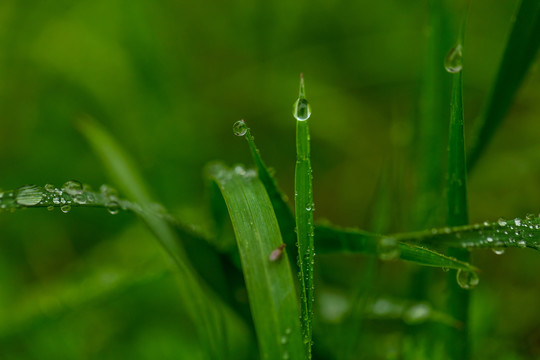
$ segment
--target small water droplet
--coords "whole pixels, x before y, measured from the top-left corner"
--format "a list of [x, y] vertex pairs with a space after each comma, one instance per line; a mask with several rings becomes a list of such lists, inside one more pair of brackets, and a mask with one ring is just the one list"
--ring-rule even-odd
[[247, 133], [248, 129], [248, 128], [244, 120], [243, 119], [238, 121], [233, 124], [233, 131], [234, 135], [239, 136], [243, 136]]
[[67, 213], [70, 212], [71, 208], [71, 206], [69, 205], [63, 205], [62, 207], [61, 205], [61, 210], [63, 213]]
[[290, 328], [286, 328], [285, 330], [285, 334], [287, 335], [291, 334], [291, 329]]
[[519, 240], [517, 243], [518, 247], [523, 248], [524, 248], [528, 245], [527, 244], [525, 240]]
[[503, 218], [501, 218], [498, 220], [498, 224], [501, 226], [505, 226], [507, 225], [507, 221]]
[[448, 272], [451, 270], [447, 267], [443, 267], [441, 268], [443, 272]]
[[82, 193], [83, 186], [82, 185], [79, 181], [74, 180], [70, 180], [65, 183], [62, 187], [62, 191], [66, 192], [68, 195], [73, 196], [77, 195]]
[[378, 241], [377, 245], [377, 249], [378, 257], [382, 260], [393, 260], [398, 258], [401, 253], [398, 242], [395, 238], [391, 237], [383, 237]]
[[49, 192], [55, 192], [55, 188], [54, 185], [50, 184], [45, 184], [44, 189]]
[[33, 206], [39, 204], [43, 197], [43, 193], [41, 189], [37, 186], [33, 185], [27, 185], [29, 186], [24, 186], [20, 188], [17, 192], [16, 199], [17, 204], [25, 206]]
[[445, 58], [444, 65], [446, 71], [453, 74], [458, 73], [462, 70], [463, 57], [462, 50], [462, 44], [458, 44], [450, 49]]
[[115, 215], [119, 213], [119, 207], [118, 203], [114, 202], [107, 204], [107, 210], [110, 214]]
[[460, 287], [467, 290], [471, 289], [477, 286], [479, 282], [479, 278], [477, 274], [474, 272], [460, 269], [457, 271], [456, 278], [457, 282]]
[[492, 241], [495, 240], [491, 237], [487, 237], [486, 239], [488, 243], [494, 242]]
[[285, 345], [285, 343], [286, 345], [288, 341], [288, 337], [284, 335], [282, 335], [280, 340], [281, 344]]
[[504, 254], [505, 250], [505, 248], [501, 247], [495, 247], [493, 248], [492, 249], [493, 253], [497, 255], [501, 255]]
[[305, 92], [304, 79], [302, 73], [300, 79], [299, 97], [293, 105], [293, 116], [299, 121], [305, 121], [310, 118], [311, 112], [311, 106], [305, 98]]
[[54, 206], [53, 205], [49, 205], [47, 208], [48, 211], [53, 211], [54, 210]]
[[288, 351], [285, 351], [282, 356], [282, 359], [284, 360], [288, 360], [290, 359], [290, 355], [289, 355]]
[[517, 218], [514, 220], [514, 222], [516, 226], [520, 226], [521, 224], [521, 219]]

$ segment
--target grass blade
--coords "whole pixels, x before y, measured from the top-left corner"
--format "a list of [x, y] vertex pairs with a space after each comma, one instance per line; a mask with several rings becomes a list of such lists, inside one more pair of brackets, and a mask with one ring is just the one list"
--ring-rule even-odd
[[314, 246], [313, 208], [312, 171], [310, 159], [310, 142], [309, 125], [308, 120], [310, 116], [311, 112], [310, 106], [305, 98], [304, 80], [301, 74], [300, 84], [299, 97], [295, 104], [294, 112], [293, 114], [297, 120], [296, 125], [296, 138], [297, 158], [295, 172], [295, 211], [300, 272], [300, 277], [302, 301], [302, 320], [304, 337], [304, 341], [308, 354], [307, 358], [311, 360], [312, 318], [312, 304], [314, 299], [313, 288]]
[[502, 58], [496, 79], [492, 87], [483, 111], [473, 132], [471, 149], [469, 153], [468, 163], [469, 169], [473, 168], [508, 112], [515, 96], [527, 72], [535, 58], [540, 46], [540, 2], [536, 0], [522, 0], [514, 19], [513, 24]]
[[[465, 151], [462, 82], [462, 55], [464, 40], [465, 19], [458, 37], [457, 43], [449, 52], [445, 60], [445, 69], [453, 75], [448, 148], [448, 169], [446, 186], [447, 202], [447, 225], [452, 226], [466, 225], [468, 221], [467, 192], [467, 173]], [[468, 324], [470, 295], [464, 288], [472, 287], [473, 283], [467, 284], [455, 281], [454, 274], [450, 273], [448, 277], [449, 294], [447, 304], [449, 315], [461, 322], [464, 327], [457, 329], [452, 327], [447, 329], [448, 333], [445, 338], [447, 351], [450, 359], [468, 360], [470, 356]], [[459, 248], [449, 248], [449, 255], [463, 262], [469, 262], [470, 256], [468, 250]], [[462, 272], [458, 270], [457, 279], [461, 278]]]
[[304, 351], [300, 328], [296, 294], [292, 273], [284, 250], [280, 255], [282, 259], [272, 257], [282, 244], [282, 239], [272, 206], [264, 187], [254, 171], [247, 171], [239, 167], [234, 170], [227, 169], [222, 164], [215, 164], [209, 167], [209, 175], [218, 185], [227, 204], [239, 248], [249, 300], [257, 334], [262, 359], [304, 359]]
[[453, 269], [461, 269], [467, 271], [478, 271], [475, 267], [465, 262], [416, 245], [401, 242], [403, 235], [398, 234], [389, 236], [383, 236], [354, 229], [343, 229], [322, 225], [318, 225], [315, 229], [315, 237], [318, 254], [343, 253], [358, 253], [381, 257], [389, 260], [398, 258], [415, 263], [419, 265]]
[[181, 242], [172, 226], [158, 213], [153, 209], [151, 199], [142, 179], [129, 157], [107, 132], [97, 124], [88, 119], [79, 123], [80, 130], [102, 161], [112, 177], [129, 196], [133, 200], [141, 203], [141, 207], [137, 213], [150, 229], [177, 266], [178, 283], [183, 302], [192, 318], [193, 322], [197, 328], [202, 347], [207, 351], [207, 357], [211, 359], [226, 359], [237, 356], [237, 350], [245, 353], [249, 342], [249, 335], [245, 326], [235, 314], [219, 300], [205, 284], [194, 269], [187, 257]]

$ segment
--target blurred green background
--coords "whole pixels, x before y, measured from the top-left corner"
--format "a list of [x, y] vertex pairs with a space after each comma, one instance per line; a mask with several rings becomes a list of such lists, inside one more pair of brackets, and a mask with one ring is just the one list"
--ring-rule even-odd
[[[73, 178], [97, 187], [108, 180], [101, 165], [75, 127], [77, 117], [88, 114], [104, 125], [133, 156], [154, 192], [155, 198], [183, 221], [205, 227], [205, 182], [202, 174], [205, 163], [218, 159], [230, 163], [252, 163], [245, 143], [231, 134], [232, 122], [245, 117], [268, 164], [276, 169], [281, 187], [292, 197], [295, 159], [295, 123], [290, 111], [297, 94], [299, 72], [305, 73], [307, 96], [313, 107], [311, 122], [316, 218], [327, 218], [339, 225], [368, 228], [374, 205], [374, 193], [382, 173], [392, 164], [397, 186], [391, 231], [404, 230], [415, 173], [414, 143], [428, 19], [428, 1], [304, 1], [138, 1], [116, 0], [70, 1], [5, 0], [0, 2], [0, 185], [5, 191], [26, 184], [61, 184]], [[190, 339], [193, 335], [177, 301], [174, 284], [159, 248], [133, 215], [122, 213], [113, 217], [103, 210], [75, 209], [68, 214], [35, 209], [0, 215], [0, 359], [10, 359], [177, 358], [188, 351], [195, 360], [199, 354]], [[540, 76], [537, 60], [529, 73], [507, 119], [470, 178], [469, 198], [471, 222], [540, 212], [540, 124]], [[474, 330], [480, 346], [503, 359], [540, 358], [540, 290], [534, 288], [539, 280], [539, 256], [530, 249], [494, 256], [490, 251], [476, 253], [473, 260], [483, 271], [479, 288], [475, 291], [476, 311]], [[471, 128], [495, 76], [517, 1], [473, 0], [466, 30], [464, 81], [466, 127]], [[380, 288], [392, 288], [393, 294], [405, 293], [408, 284], [382, 279]], [[322, 268], [337, 278], [345, 272], [330, 258]], [[387, 277], [408, 272], [410, 266], [394, 265], [382, 273]]]

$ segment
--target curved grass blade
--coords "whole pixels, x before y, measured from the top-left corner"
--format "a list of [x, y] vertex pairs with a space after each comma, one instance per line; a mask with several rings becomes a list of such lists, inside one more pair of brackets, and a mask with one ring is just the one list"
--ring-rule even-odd
[[312, 319], [314, 292], [313, 278], [314, 260], [313, 194], [312, 183], [312, 171], [310, 159], [310, 137], [308, 120], [311, 114], [311, 108], [305, 97], [305, 92], [303, 75], [301, 73], [299, 96], [294, 105], [293, 114], [296, 119], [296, 140], [297, 158], [295, 170], [295, 211], [298, 249], [298, 257], [300, 270], [302, 322], [306, 350], [308, 354], [307, 358], [311, 360]]
[[93, 121], [87, 119], [79, 123], [80, 130], [102, 161], [112, 177], [129, 196], [133, 200], [141, 203], [141, 209], [137, 213], [150, 229], [177, 266], [180, 291], [184, 305], [192, 316], [192, 320], [198, 331], [199, 338], [203, 347], [207, 352], [207, 357], [213, 359], [227, 359], [235, 356], [235, 348], [247, 349], [249, 345], [249, 336], [245, 324], [206, 286], [204, 281], [200, 278], [188, 259], [183, 246], [174, 229], [162, 216], [152, 210], [151, 199], [142, 179], [129, 157], [107, 132]]
[[495, 81], [492, 87], [482, 114], [478, 121], [473, 133], [471, 149], [469, 153], [468, 163], [469, 169], [472, 169], [485, 149], [509, 110], [515, 96], [527, 72], [535, 58], [540, 46], [540, 2], [536, 0], [522, 0], [515, 16], [512, 27]]
[[[383, 236], [354, 229], [343, 229], [322, 225], [318, 225], [315, 229], [315, 236], [318, 254], [342, 253], [361, 254], [376, 256], [388, 259], [396, 258], [415, 263], [419, 265], [453, 269], [461, 269], [467, 271], [479, 271], [473, 265], [439, 253], [433, 250], [427, 249], [416, 245], [401, 242], [402, 239], [399, 234], [387, 236]], [[391, 239], [386, 241], [383, 239]]]
[[276, 250], [282, 246], [282, 239], [272, 206], [264, 187], [254, 171], [247, 171], [240, 167], [230, 170], [219, 164], [214, 164], [208, 168], [209, 175], [218, 185], [227, 204], [239, 248], [249, 300], [257, 334], [262, 359], [304, 359], [304, 350], [300, 328], [296, 294], [291, 269], [287, 260], [286, 251], [276, 255]]
[[518, 218], [510, 220], [500, 219], [494, 222], [487, 221], [481, 224], [442, 228], [412, 233], [399, 234], [392, 235], [401, 242], [426, 246], [432, 249], [443, 250], [450, 247], [467, 249], [471, 250], [478, 249], [492, 249], [499, 253], [502, 249], [511, 247], [520, 248], [528, 248], [540, 250], [540, 218], [533, 215], [527, 215], [524, 219]]

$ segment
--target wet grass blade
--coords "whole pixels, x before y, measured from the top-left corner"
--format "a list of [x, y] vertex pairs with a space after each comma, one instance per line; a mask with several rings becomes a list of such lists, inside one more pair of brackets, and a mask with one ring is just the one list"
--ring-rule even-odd
[[202, 347], [207, 351], [207, 357], [213, 359], [226, 359], [240, 355], [236, 352], [239, 348], [246, 353], [249, 345], [249, 335], [245, 326], [235, 314], [219, 300], [205, 284], [194, 269], [187, 257], [181, 242], [172, 226], [153, 208], [151, 199], [142, 179], [130, 158], [116, 142], [103, 128], [93, 121], [87, 119], [79, 123], [79, 128], [103, 163], [111, 176], [133, 201], [141, 202], [141, 208], [136, 212], [154, 234], [165, 250], [173, 260], [177, 267], [178, 284], [183, 303], [192, 317], [192, 321], [197, 328]]
[[252, 314], [257, 334], [262, 359], [304, 359], [304, 350], [298, 313], [296, 292], [286, 250], [282, 246], [282, 240], [278, 224], [269, 198], [263, 185], [253, 170], [247, 171], [239, 167], [233, 170], [228, 169], [220, 164], [214, 164], [208, 168], [208, 175], [218, 184], [227, 205], [233, 226], [240, 254]]
[[260, 152], [256, 145], [250, 129], [247, 125], [244, 120], [241, 120], [233, 126], [243, 130], [235, 133], [245, 138], [249, 146], [252, 157], [257, 169], [258, 175], [265, 188], [270, 199], [277, 219], [279, 223], [282, 236], [284, 242], [287, 246], [290, 254], [297, 255], [295, 243], [296, 243], [296, 236], [294, 230], [296, 225], [294, 216], [287, 202], [286, 197], [279, 187], [273, 175], [262, 159]]
[[[389, 260], [399, 259], [412, 262], [419, 265], [453, 269], [460, 269], [468, 271], [478, 271], [475, 267], [468, 263], [420, 246], [401, 242], [402, 235], [399, 234], [387, 236], [378, 235], [354, 229], [343, 229], [322, 225], [318, 225], [315, 229], [315, 237], [318, 254], [325, 254], [338, 253], [363, 254], [385, 258]], [[395, 242], [391, 241], [385, 242], [384, 239], [395, 240]]]
[[[464, 40], [465, 20], [463, 24], [455, 47], [450, 50], [445, 61], [446, 70], [451, 73], [453, 78], [451, 104], [448, 149], [448, 167], [446, 187], [447, 203], [447, 226], [453, 226], [467, 225], [468, 221], [467, 190], [467, 172], [465, 152], [463, 97], [462, 90], [463, 86], [462, 55]], [[472, 284], [465, 284], [456, 282], [456, 276], [460, 279], [461, 271], [456, 274], [452, 272], [448, 276], [448, 282], [449, 292], [447, 306], [449, 315], [461, 322], [464, 326], [459, 329], [451, 327], [447, 329], [447, 334], [445, 338], [445, 345], [450, 359], [459, 360], [466, 360], [470, 358], [469, 334], [468, 329], [470, 293], [462, 287], [472, 288]], [[450, 248], [448, 254], [460, 261], [469, 262], [470, 258], [468, 250], [459, 248]]]
[[522, 0], [514, 19], [512, 28], [506, 45], [495, 81], [488, 96], [486, 104], [474, 130], [472, 138], [472, 144], [468, 160], [468, 165], [471, 170], [478, 160], [509, 110], [515, 96], [527, 72], [535, 58], [540, 46], [540, 2], [536, 0]]
[[294, 106], [293, 114], [296, 119], [296, 140], [297, 158], [295, 170], [295, 211], [298, 249], [298, 257], [300, 269], [301, 297], [302, 321], [305, 345], [308, 354], [307, 358], [311, 360], [312, 319], [314, 292], [313, 278], [314, 258], [313, 192], [312, 185], [312, 171], [310, 159], [310, 143], [309, 124], [308, 120], [311, 114], [310, 106], [305, 98], [304, 78], [301, 74], [299, 96]]

